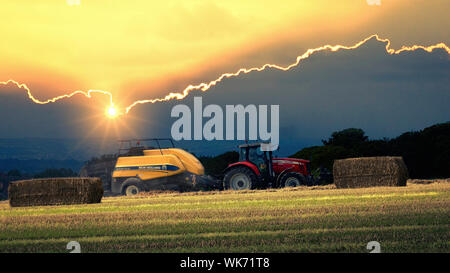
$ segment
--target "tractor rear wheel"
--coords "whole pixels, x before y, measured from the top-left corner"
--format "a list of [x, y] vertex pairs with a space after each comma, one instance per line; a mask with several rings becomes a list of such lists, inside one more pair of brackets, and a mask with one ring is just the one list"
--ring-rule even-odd
[[303, 175], [296, 172], [287, 172], [289, 173], [285, 173], [280, 179], [280, 183], [281, 187], [295, 187], [303, 185], [307, 185], [307, 182], [304, 176]]
[[246, 167], [237, 167], [230, 170], [225, 174], [224, 179], [224, 189], [241, 190], [246, 190], [254, 188], [257, 182], [257, 176], [253, 171]]

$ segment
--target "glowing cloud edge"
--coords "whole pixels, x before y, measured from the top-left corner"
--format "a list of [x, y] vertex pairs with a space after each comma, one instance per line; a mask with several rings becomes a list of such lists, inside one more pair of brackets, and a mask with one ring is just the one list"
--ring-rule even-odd
[[[207, 83], [202, 83], [195, 85], [189, 85], [181, 92], [176, 93], [172, 92], [162, 98], [138, 100], [125, 108], [125, 113], [118, 112], [117, 115], [127, 114], [135, 105], [150, 103], [162, 102], [174, 99], [180, 100], [186, 97], [191, 91], [196, 90], [206, 91], [220, 82], [225, 78], [236, 77], [241, 74], [245, 74], [256, 71], [260, 72], [268, 68], [272, 68], [287, 71], [299, 65], [301, 61], [306, 59], [317, 52], [328, 50], [335, 52], [342, 49], [347, 50], [351, 50], [356, 49], [370, 40], [374, 38], [378, 41], [386, 44], [385, 48], [387, 53], [391, 55], [396, 55], [406, 51], [414, 51], [421, 49], [430, 53], [435, 49], [444, 49], [450, 55], [450, 49], [444, 42], [429, 46], [416, 45], [410, 46], [403, 46], [397, 50], [391, 48], [391, 41], [388, 39], [380, 38], [378, 34], [374, 34], [351, 46], [337, 45], [326, 45], [312, 49], [308, 49], [304, 54], [297, 56], [296, 62], [286, 66], [281, 66], [268, 63], [258, 67], [246, 68], [241, 68], [237, 71], [233, 73], [225, 73], [218, 77], [218, 78]], [[26, 90], [29, 98], [36, 104], [44, 104], [53, 103], [61, 99], [69, 98], [80, 93], [90, 99], [92, 93], [99, 93], [109, 96], [110, 102], [110, 107], [114, 106], [112, 94], [110, 92], [101, 90], [88, 90], [87, 92], [78, 90], [68, 94], [66, 94], [49, 99], [45, 101], [41, 101], [33, 96], [31, 90], [26, 84], [10, 79], [9, 81], [0, 82], [0, 84], [7, 85], [11, 83], [15, 84], [17, 87]]]

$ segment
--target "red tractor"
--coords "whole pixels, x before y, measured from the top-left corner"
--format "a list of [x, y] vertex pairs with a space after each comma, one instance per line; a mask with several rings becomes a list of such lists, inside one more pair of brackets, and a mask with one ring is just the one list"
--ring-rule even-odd
[[224, 171], [223, 185], [224, 189], [242, 190], [249, 189], [273, 187], [294, 187], [302, 185], [311, 185], [315, 182], [312, 178], [308, 160], [289, 158], [272, 158], [272, 152], [261, 149], [261, 145], [268, 145], [263, 143], [255, 143], [253, 144], [245, 144], [239, 146], [240, 153], [238, 162], [229, 165]]

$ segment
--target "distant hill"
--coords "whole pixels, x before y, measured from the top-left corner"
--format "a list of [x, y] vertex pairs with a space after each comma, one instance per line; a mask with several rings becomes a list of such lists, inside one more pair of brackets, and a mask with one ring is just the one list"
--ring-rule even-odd
[[0, 138], [0, 159], [15, 159], [24, 160], [33, 159], [56, 160], [67, 160], [71, 159], [81, 161], [85, 161], [92, 157], [100, 154], [109, 153], [117, 150], [117, 141], [104, 141], [101, 139], [88, 139], [84, 140], [74, 139], [62, 139], [40, 138]]
[[34, 174], [42, 171], [48, 169], [62, 169], [60, 168], [69, 169], [78, 172], [84, 164], [84, 161], [79, 161], [71, 159], [69, 160], [42, 159], [0, 159], [0, 172], [7, 172], [11, 170], [18, 170], [23, 173], [27, 173]]

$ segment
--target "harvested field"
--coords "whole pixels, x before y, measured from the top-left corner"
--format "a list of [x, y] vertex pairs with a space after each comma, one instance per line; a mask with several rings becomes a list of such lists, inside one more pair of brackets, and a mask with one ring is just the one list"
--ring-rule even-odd
[[450, 184], [444, 180], [439, 183], [422, 184], [410, 183], [405, 187], [381, 187], [358, 189], [337, 189], [332, 186], [240, 191], [143, 194], [135, 197], [105, 197], [101, 204], [11, 208], [7, 202], [0, 202], [0, 252], [68, 252], [65, 247], [69, 241], [79, 241], [82, 252], [367, 252], [366, 246], [369, 241], [380, 241], [382, 252], [450, 252]]
[[335, 160], [333, 167], [333, 172], [334, 184], [339, 188], [356, 188], [380, 186], [406, 186], [406, 182], [408, 178], [408, 171], [402, 157], [362, 157], [360, 158], [352, 158], [339, 160]]
[[10, 204], [13, 207], [25, 206], [52, 205], [61, 205], [91, 203], [99, 203], [103, 195], [103, 189], [101, 181], [99, 178], [50, 178], [25, 180], [12, 182], [9, 186], [8, 193]]

